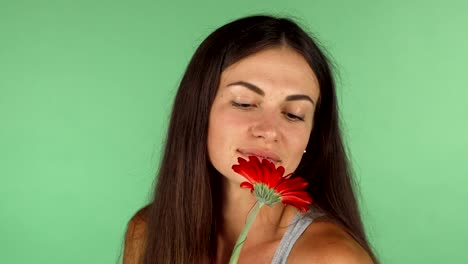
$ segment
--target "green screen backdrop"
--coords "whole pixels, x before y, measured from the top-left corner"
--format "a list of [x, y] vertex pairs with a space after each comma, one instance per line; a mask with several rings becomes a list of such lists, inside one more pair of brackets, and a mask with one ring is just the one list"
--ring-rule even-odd
[[408, 1], [404, 0], [384, 1], [313, 1], [218, 1], [210, 0], [188, 1], [70, 1], [0, 1], [0, 263], [119, 263], [126, 223], [136, 210], [149, 201], [173, 98], [186, 65], [197, 46], [212, 30], [233, 19], [250, 14], [263, 13], [293, 17], [319, 39], [335, 63], [344, 134], [350, 152], [357, 181], [360, 185], [360, 197], [363, 216], [369, 237], [383, 264], [411, 264], [468, 263], [468, 194], [466, 190], [468, 185], [468, 84], [468, 1]]

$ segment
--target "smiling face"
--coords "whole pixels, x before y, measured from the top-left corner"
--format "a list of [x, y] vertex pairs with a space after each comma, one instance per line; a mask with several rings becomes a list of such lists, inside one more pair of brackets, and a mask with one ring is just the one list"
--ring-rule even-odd
[[313, 125], [313, 119], [316, 103], [319, 97], [319, 86], [314, 73], [306, 61], [301, 55], [290, 48], [282, 46], [263, 50], [247, 57], [226, 68], [222, 73], [219, 87], [210, 112], [208, 135], [208, 152], [210, 161], [219, 172], [230, 180], [240, 182], [244, 179], [230, 168], [237, 163], [237, 157], [242, 157], [246, 159], [248, 155], [254, 155], [271, 160], [277, 166], [284, 166], [287, 174], [295, 171], [300, 162], [306, 148]]

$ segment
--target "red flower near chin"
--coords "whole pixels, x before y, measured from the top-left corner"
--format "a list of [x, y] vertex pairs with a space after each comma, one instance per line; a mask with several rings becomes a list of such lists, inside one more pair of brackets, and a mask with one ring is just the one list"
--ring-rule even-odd
[[255, 195], [258, 201], [268, 205], [272, 205], [280, 201], [286, 205], [291, 205], [303, 212], [308, 210], [312, 200], [308, 193], [303, 189], [309, 184], [300, 177], [288, 178], [291, 174], [283, 176], [285, 171], [284, 167], [280, 166], [277, 169], [274, 164], [267, 159], [260, 160], [255, 156], [249, 156], [247, 161], [239, 156], [238, 160], [239, 164], [233, 165], [232, 168], [233, 170], [247, 179], [247, 181], [241, 183], [240, 187], [245, 188], [249, 188]]

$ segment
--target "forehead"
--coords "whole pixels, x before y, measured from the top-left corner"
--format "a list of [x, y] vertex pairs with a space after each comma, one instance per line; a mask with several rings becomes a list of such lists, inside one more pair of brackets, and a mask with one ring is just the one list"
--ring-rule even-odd
[[319, 87], [317, 79], [314, 73], [307, 62], [302, 55], [288, 47], [276, 47], [263, 50], [253, 54], [235, 63], [224, 70], [221, 75], [221, 80], [220, 89], [233, 82], [240, 81], [248, 81], [254, 83], [263, 89], [276, 88], [280, 88], [285, 91], [290, 90], [299, 91], [310, 95], [316, 98], [319, 93]]

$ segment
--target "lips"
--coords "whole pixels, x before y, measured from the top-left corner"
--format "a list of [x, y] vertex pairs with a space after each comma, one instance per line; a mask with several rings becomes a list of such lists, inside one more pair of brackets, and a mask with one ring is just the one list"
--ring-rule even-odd
[[277, 163], [281, 162], [279, 155], [272, 151], [266, 149], [256, 148], [244, 148], [242, 149], [238, 149], [239, 153], [246, 157], [251, 156], [256, 156], [261, 159], [267, 159], [275, 163]]

